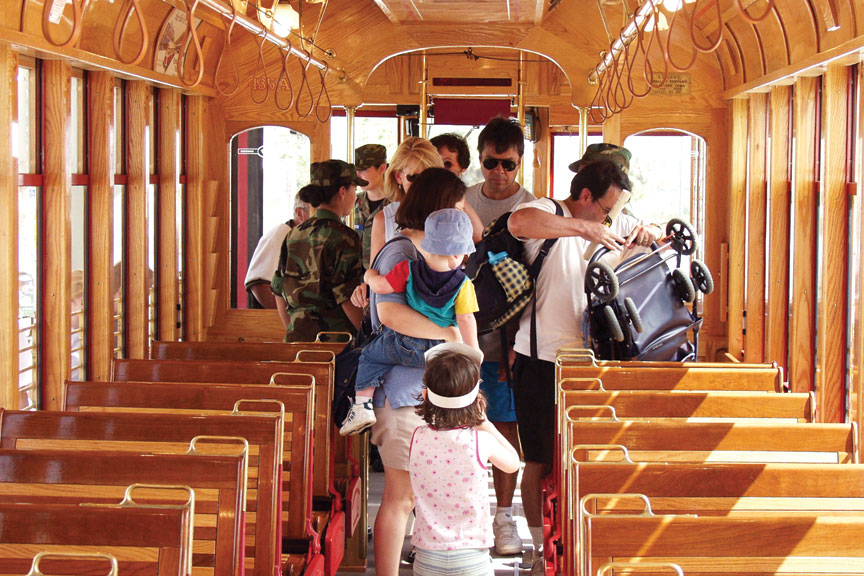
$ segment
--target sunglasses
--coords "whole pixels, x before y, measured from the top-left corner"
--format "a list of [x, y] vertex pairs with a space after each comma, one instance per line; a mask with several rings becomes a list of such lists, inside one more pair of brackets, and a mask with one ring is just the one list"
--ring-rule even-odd
[[419, 174], [409, 174], [403, 173], [402, 176], [410, 183], [414, 183], [415, 181], [419, 176]]
[[443, 163], [444, 168], [449, 170], [450, 169], [452, 168], [453, 164], [450, 160], [444, 160]]
[[510, 172], [514, 171], [518, 167], [518, 163], [509, 159], [487, 158], [481, 162], [485, 169], [490, 170], [494, 170], [500, 164], [506, 172]]

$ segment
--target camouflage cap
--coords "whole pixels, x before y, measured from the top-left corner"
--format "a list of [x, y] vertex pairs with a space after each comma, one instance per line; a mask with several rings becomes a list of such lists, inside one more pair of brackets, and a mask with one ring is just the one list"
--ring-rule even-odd
[[313, 163], [310, 170], [310, 185], [317, 186], [326, 187], [343, 184], [347, 181], [360, 186], [364, 186], [369, 185], [367, 181], [359, 177], [354, 166], [341, 160], [331, 159], [326, 161]]
[[569, 165], [569, 169], [573, 172], [578, 172], [581, 167], [592, 162], [605, 158], [613, 160], [621, 166], [626, 174], [629, 169], [629, 162], [632, 155], [630, 151], [625, 148], [609, 143], [596, 143], [588, 146], [581, 159]]
[[376, 167], [387, 162], [386, 153], [386, 146], [379, 144], [366, 144], [355, 149], [354, 161], [354, 165], [357, 170], [364, 170], [374, 166]]

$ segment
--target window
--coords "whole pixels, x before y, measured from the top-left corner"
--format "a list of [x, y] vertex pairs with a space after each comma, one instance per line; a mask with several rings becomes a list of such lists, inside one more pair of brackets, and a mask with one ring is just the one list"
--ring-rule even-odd
[[[267, 126], [246, 131], [234, 136], [231, 142], [231, 206], [232, 210], [231, 231], [231, 306], [238, 308], [248, 308], [257, 305], [251, 295], [247, 296], [245, 288], [248, 264], [263, 233], [271, 230], [292, 217], [295, 196], [301, 187], [308, 184], [311, 153], [311, 142], [307, 136], [287, 128]], [[260, 280], [269, 281], [275, 271], [278, 253], [272, 257], [272, 270], [261, 274]]]
[[38, 148], [37, 68], [36, 63], [22, 57], [17, 73], [18, 107], [18, 142], [12, 144], [19, 157], [19, 172], [25, 183], [18, 188], [18, 266], [19, 285], [18, 290], [18, 339], [19, 355], [18, 364], [19, 376], [18, 387], [19, 391], [18, 408], [28, 410], [35, 410], [39, 408], [37, 340], [38, 334], [39, 237], [38, 230], [41, 178], [37, 152]]
[[[581, 158], [580, 147], [580, 137], [578, 133], [552, 133], [553, 168], [552, 181], [552, 198], [560, 200], [568, 199], [570, 192], [570, 185], [574, 174], [569, 168], [569, 164]], [[588, 134], [587, 145], [603, 142], [602, 134]]]
[[700, 206], [704, 199], [704, 143], [701, 138], [683, 133], [661, 132], [636, 135], [626, 138], [624, 145], [632, 153], [629, 174], [633, 187], [629, 209], [634, 215], [651, 222], [664, 222], [677, 217], [692, 223], [701, 236], [703, 229]]
[[86, 330], [85, 293], [87, 269], [87, 233], [86, 229], [87, 199], [87, 186], [81, 184], [87, 165], [86, 145], [87, 141], [86, 84], [86, 74], [80, 70], [73, 70], [71, 78], [71, 112], [70, 129], [72, 146], [70, 151], [73, 174], [73, 183], [69, 200], [71, 254], [70, 331], [70, 380], [86, 380]]
[[[113, 302], [113, 327], [114, 341], [113, 348], [115, 357], [123, 358], [125, 353], [124, 332], [124, 271], [125, 229], [125, 184], [117, 184], [116, 179], [113, 188], [113, 235], [112, 242], [113, 264], [111, 279], [111, 290]], [[115, 152], [115, 174], [122, 175], [126, 174], [125, 157], [125, 108], [123, 104], [125, 100], [125, 91], [123, 81], [118, 81], [114, 89], [114, 132], [112, 136], [112, 142]]]
[[[398, 119], [394, 116], [364, 116], [361, 111], [356, 113], [354, 121], [354, 138], [355, 148], [367, 144], [383, 144], [387, 149], [388, 161], [398, 146]], [[334, 115], [331, 119], [331, 133], [330, 137], [331, 147], [331, 158], [344, 160], [348, 158], [347, 149], [347, 117], [343, 115], [339, 116]]]

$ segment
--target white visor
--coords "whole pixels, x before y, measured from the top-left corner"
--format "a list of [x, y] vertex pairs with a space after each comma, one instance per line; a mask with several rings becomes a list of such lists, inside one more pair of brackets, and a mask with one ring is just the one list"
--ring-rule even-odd
[[455, 409], [464, 408], [472, 405], [476, 400], [479, 392], [480, 382], [478, 382], [472, 390], [466, 394], [455, 397], [449, 397], [438, 395], [427, 388], [427, 398], [432, 404], [438, 407], [448, 409]]

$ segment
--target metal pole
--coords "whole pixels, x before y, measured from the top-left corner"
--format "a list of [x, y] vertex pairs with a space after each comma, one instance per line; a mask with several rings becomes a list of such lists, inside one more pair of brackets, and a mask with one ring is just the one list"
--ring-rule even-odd
[[[348, 163], [353, 163], [355, 159], [354, 156], [354, 125], [356, 106], [346, 106], [346, 129], [347, 151], [346, 155]], [[354, 212], [353, 210], [346, 216], [346, 223], [350, 228], [354, 229]]]
[[[517, 74], [517, 119], [524, 132], [525, 124], [524, 81], [524, 53], [520, 49], [519, 54], [519, 64]], [[520, 161], [519, 170], [517, 176], [517, 180], [520, 185], [524, 185], [524, 166]]]
[[[237, 24], [256, 35], [260, 36], [263, 35], [266, 40], [283, 49], [290, 49], [291, 53], [300, 58], [308, 61], [314, 66], [322, 70], [329, 69], [328, 65], [308, 55], [302, 50], [290, 45], [287, 40], [276, 35], [250, 18], [238, 12], [235, 15], [227, 3], [221, 3], [217, 0], [200, 0], [201, 4], [206, 6], [218, 14], [229, 20], [234, 19]], [[344, 71], [339, 70], [340, 78], [346, 77]]]
[[587, 147], [588, 129], [588, 115], [589, 109], [585, 107], [579, 109], [579, 154], [580, 158], [584, 154]]
[[422, 57], [422, 67], [423, 71], [422, 76], [421, 85], [419, 121], [420, 125], [420, 134], [422, 138], [427, 138], [427, 80], [428, 76], [426, 52], [423, 50]]

